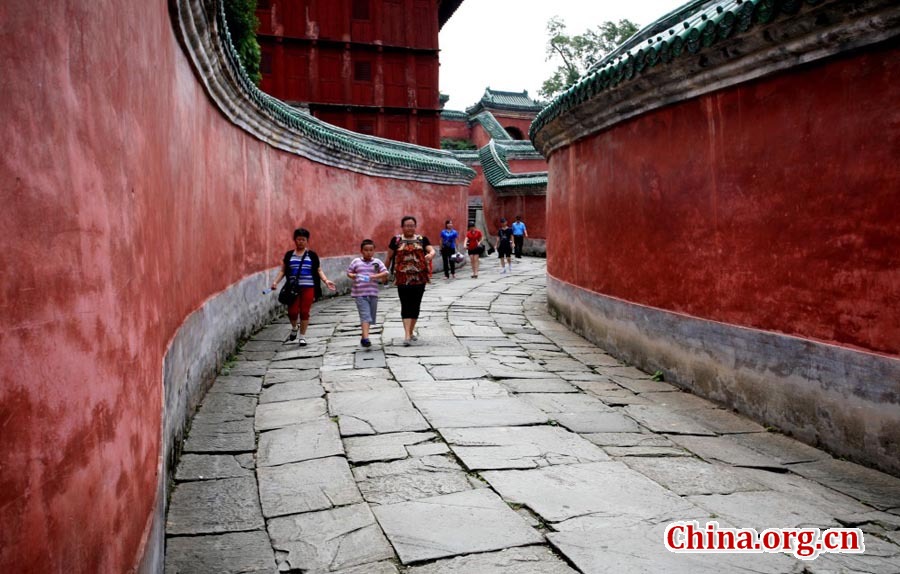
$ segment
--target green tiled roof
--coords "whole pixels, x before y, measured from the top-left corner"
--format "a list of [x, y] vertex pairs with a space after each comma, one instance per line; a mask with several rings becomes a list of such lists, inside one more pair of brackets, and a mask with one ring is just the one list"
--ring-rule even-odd
[[471, 117], [471, 120], [479, 123], [492, 138], [496, 140], [511, 140], [513, 139], [503, 127], [489, 111], [482, 111]]
[[520, 143], [498, 142], [492, 139], [488, 144], [481, 148], [478, 153], [485, 178], [491, 186], [499, 192], [521, 192], [538, 194], [546, 192], [548, 177], [547, 172], [514, 173], [509, 169], [508, 157], [515, 148], [524, 148]]
[[471, 115], [485, 108], [490, 108], [517, 111], [538, 112], [543, 108], [543, 104], [533, 100], [528, 96], [527, 90], [522, 92], [512, 92], [487, 89], [481, 99], [476, 104], [466, 109]]
[[576, 84], [557, 97], [537, 115], [530, 128], [530, 137], [534, 140], [535, 134], [554, 119], [597, 95], [633, 78], [649, 68], [666, 65], [686, 54], [695, 54], [735, 34], [772, 21], [778, 13], [794, 14], [805, 4], [816, 5], [824, 0], [693, 0], [645, 27], [595, 64]]
[[183, 44], [211, 98], [231, 121], [267, 143], [317, 162], [372, 175], [441, 183], [468, 185], [475, 176], [475, 172], [458, 161], [449, 152], [355, 133], [326, 123], [298, 110], [263, 92], [250, 81], [237, 55], [225, 22], [224, 8], [222, 0], [175, 0], [178, 20], [177, 30], [182, 34]]
[[461, 111], [451, 110], [445, 110], [447, 109], [441, 111], [441, 118], [443, 119], [461, 121], [468, 121], [469, 117], [467, 113]]

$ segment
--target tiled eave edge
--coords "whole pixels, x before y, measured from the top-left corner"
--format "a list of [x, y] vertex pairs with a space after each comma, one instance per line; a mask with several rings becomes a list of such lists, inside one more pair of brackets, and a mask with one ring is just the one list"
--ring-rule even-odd
[[469, 186], [476, 173], [459, 162], [449, 152], [362, 135], [335, 127], [293, 109], [279, 100], [262, 92], [250, 82], [239, 62], [224, 25], [224, 17], [219, 0], [170, 0], [177, 35], [207, 93], [223, 114], [233, 123], [257, 138], [277, 148], [323, 164], [368, 175], [440, 184]]
[[[887, 40], [900, 34], [900, 4], [894, 0], [876, 0], [861, 2], [835, 0], [815, 6], [803, 5], [797, 14], [780, 13], [767, 24], [761, 24], [755, 13], [747, 30], [719, 39], [715, 34], [710, 44], [700, 41], [700, 31], [693, 43], [686, 42], [682, 53], [665, 61], [658, 52], [631, 50], [628, 55], [590, 74], [551, 103], [533, 122], [530, 135], [535, 147], [547, 157], [559, 148], [633, 117], [659, 108], [811, 62]], [[744, 0], [743, 4], [755, 10], [766, 3], [771, 9], [775, 2]]]
[[548, 176], [547, 172], [512, 173], [509, 169], [506, 159], [504, 147], [492, 140], [478, 151], [482, 168], [486, 181], [501, 195], [507, 193], [511, 195], [546, 195]]

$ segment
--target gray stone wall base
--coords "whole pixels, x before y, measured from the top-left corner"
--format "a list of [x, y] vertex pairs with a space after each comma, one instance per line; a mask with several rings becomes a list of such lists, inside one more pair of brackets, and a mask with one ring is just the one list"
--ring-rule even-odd
[[142, 573], [162, 573], [165, 560], [165, 525], [167, 490], [187, 424], [226, 359], [236, 348], [239, 341], [270, 321], [283, 310], [274, 294], [263, 295], [262, 291], [267, 287], [277, 271], [270, 270], [249, 276], [214, 296], [185, 320], [173, 338], [163, 361], [163, 408], [160, 459], [156, 502], [137, 570]]
[[569, 326], [620, 359], [651, 373], [662, 370], [666, 379], [698, 395], [731, 407], [767, 426], [774, 427], [806, 443], [826, 449], [832, 453], [900, 477], [900, 360], [893, 358], [790, 336], [700, 319], [603, 296], [548, 276], [547, 293], [550, 311]]
[[523, 254], [529, 256], [546, 257], [546, 239], [541, 239], [525, 238], [523, 245]]

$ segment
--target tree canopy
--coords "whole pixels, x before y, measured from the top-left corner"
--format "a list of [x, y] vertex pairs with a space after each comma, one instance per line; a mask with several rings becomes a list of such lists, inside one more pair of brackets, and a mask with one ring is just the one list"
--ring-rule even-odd
[[558, 16], [554, 16], [547, 22], [547, 32], [548, 36], [546, 52], [548, 61], [561, 61], [556, 70], [543, 84], [539, 94], [550, 100], [576, 83], [590, 67], [638, 31], [638, 25], [626, 19], [622, 19], [617, 22], [607, 21], [579, 35], [570, 35], [564, 21]]
[[257, 0], [224, 0], [225, 16], [232, 42], [248, 76], [258, 86], [261, 79], [260, 67], [261, 53], [256, 37], [256, 33], [259, 23], [255, 15]]

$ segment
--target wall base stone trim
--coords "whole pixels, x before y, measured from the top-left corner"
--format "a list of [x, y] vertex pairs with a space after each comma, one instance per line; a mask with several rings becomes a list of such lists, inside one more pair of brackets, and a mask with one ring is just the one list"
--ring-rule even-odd
[[836, 455], [900, 477], [900, 360], [893, 358], [806, 339], [706, 320], [612, 298], [572, 285], [548, 275], [547, 292], [550, 311], [565, 323], [618, 358], [649, 372], [662, 371], [667, 381], [732, 408], [768, 426], [772, 426], [804, 442], [825, 449]]

